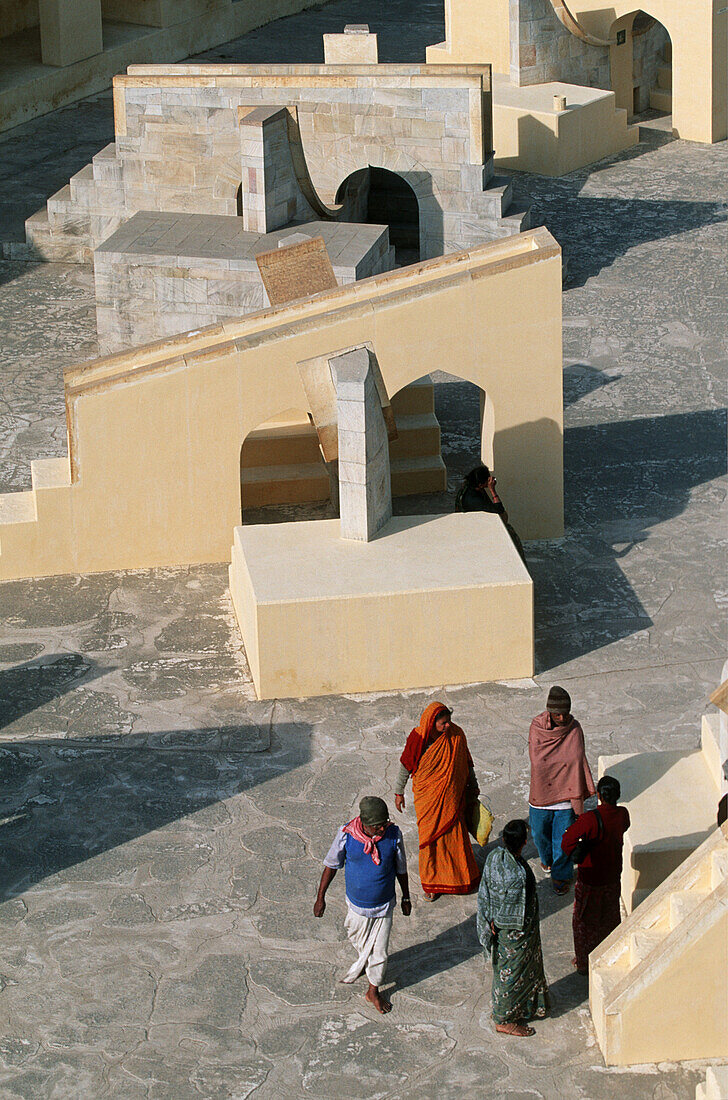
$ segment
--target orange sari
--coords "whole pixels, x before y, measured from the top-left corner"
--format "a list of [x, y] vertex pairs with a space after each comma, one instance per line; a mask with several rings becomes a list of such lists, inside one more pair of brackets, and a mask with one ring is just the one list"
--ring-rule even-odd
[[480, 878], [480, 872], [474, 857], [465, 822], [465, 790], [472, 762], [463, 730], [452, 724], [449, 733], [437, 735], [432, 739], [435, 719], [444, 708], [441, 704], [431, 704], [424, 713], [416, 733], [422, 740], [422, 748], [413, 772], [412, 788], [419, 835], [419, 869], [422, 886], [426, 893], [451, 894], [467, 894], [476, 891]]

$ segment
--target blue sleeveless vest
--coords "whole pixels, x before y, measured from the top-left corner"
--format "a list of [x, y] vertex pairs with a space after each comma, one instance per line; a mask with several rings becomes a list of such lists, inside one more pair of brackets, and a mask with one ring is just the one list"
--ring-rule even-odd
[[400, 832], [398, 826], [390, 825], [381, 839], [376, 842], [381, 862], [376, 866], [370, 855], [365, 853], [363, 844], [347, 834], [345, 841], [345, 881], [347, 898], [354, 906], [367, 909], [386, 904], [395, 896], [395, 869], [396, 847]]

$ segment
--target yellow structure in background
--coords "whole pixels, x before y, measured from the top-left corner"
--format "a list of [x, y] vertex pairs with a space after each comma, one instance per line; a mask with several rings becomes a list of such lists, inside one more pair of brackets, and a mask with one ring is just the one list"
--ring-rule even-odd
[[496, 470], [513, 525], [523, 538], [558, 537], [563, 531], [563, 438], [560, 249], [548, 232], [542, 228], [466, 251], [452, 254], [301, 300], [65, 370], [69, 457], [32, 463], [33, 490], [0, 496], [0, 578], [9, 578], [229, 560], [231, 535], [241, 516], [240, 454], [247, 434], [285, 409], [308, 409], [298, 363], [367, 342], [375, 349], [389, 396], [426, 374], [444, 368], [485, 390], [481, 457]]
[[[601, 118], [591, 102], [579, 103], [580, 95], [567, 93], [567, 107], [576, 116], [558, 134], [558, 142], [563, 145], [562, 164], [589, 163], [585, 157], [603, 156], [635, 143], [626, 126], [627, 115], [633, 114], [633, 27], [636, 17], [646, 14], [662, 24], [670, 37], [672, 78], [656, 89], [652, 104], [672, 111], [673, 133], [680, 138], [712, 144], [728, 137], [728, 14], [723, 0], [694, 0], [690, 4], [672, 0], [652, 0], [638, 8], [632, 0], [618, 0], [607, 6], [600, 0], [551, 0], [554, 30], [565, 28], [557, 55], [547, 57], [538, 70], [548, 73], [548, 81], [564, 79], [571, 41], [583, 54], [587, 68], [590, 50], [608, 59], [608, 82], [588, 80], [614, 92], [609, 120]], [[548, 121], [550, 100], [559, 90], [542, 77], [539, 84], [529, 80], [524, 88], [519, 67], [520, 29], [528, 26], [530, 0], [515, 0], [521, 19], [513, 19], [514, 0], [445, 0], [446, 41], [427, 50], [427, 63], [460, 64], [491, 62], [494, 73], [508, 80], [494, 80], [494, 145], [498, 162], [503, 157], [507, 166], [533, 170], [543, 148], [544, 156], [538, 171], [557, 175], [558, 159], [548, 151], [555, 143], [547, 132], [540, 132], [537, 123], [554, 130], [554, 120]], [[538, 88], [542, 90], [542, 103], [534, 106], [526, 94]], [[603, 126], [601, 141], [592, 131]], [[538, 42], [529, 63], [537, 61]], [[531, 122], [520, 121], [524, 114], [531, 114]]]

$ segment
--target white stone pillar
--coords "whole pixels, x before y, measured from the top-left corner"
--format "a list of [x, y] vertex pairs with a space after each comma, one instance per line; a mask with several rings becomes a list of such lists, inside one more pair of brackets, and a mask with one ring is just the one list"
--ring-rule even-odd
[[324, 50], [324, 61], [325, 65], [342, 64], [378, 64], [378, 43], [377, 34], [369, 33], [369, 26], [365, 24], [351, 24], [345, 26], [343, 34], [323, 34]]
[[365, 348], [358, 348], [331, 359], [330, 364], [337, 397], [340, 534], [342, 538], [369, 542], [392, 516], [392, 502], [388, 434], [371, 359], [372, 353]]
[[103, 52], [101, 5], [101, 0], [40, 0], [39, 6], [42, 60], [44, 65], [66, 66]]

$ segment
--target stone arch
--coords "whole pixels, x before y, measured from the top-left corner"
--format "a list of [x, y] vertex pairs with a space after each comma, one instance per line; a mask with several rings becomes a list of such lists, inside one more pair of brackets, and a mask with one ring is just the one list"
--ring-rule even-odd
[[421, 231], [419, 202], [415, 191], [402, 174], [393, 172], [389, 169], [370, 166], [364, 169], [358, 169], [344, 180], [337, 191], [336, 198], [337, 203], [343, 203], [346, 198], [354, 200], [359, 212], [358, 220], [374, 224], [385, 224], [389, 226], [389, 241], [395, 250], [397, 265], [401, 266], [418, 261], [420, 257]]
[[378, 169], [399, 177], [410, 187], [417, 202], [419, 217], [419, 247], [421, 259], [430, 259], [442, 254], [444, 237], [443, 218], [443, 207], [436, 183], [431, 172], [420, 163], [399, 149], [390, 149], [383, 144], [366, 148], [366, 163], [362, 165], [361, 158], [353, 159], [350, 166], [345, 166], [346, 175], [342, 176], [336, 191], [336, 202], [342, 201], [344, 195], [345, 185], [354, 178], [371, 169]]
[[[631, 118], [645, 110], [653, 103], [672, 109], [671, 82], [662, 80], [660, 69], [672, 68], [672, 34], [659, 15], [642, 8], [637, 8], [615, 19], [611, 28], [610, 62], [611, 80], [617, 108], [625, 109]], [[660, 87], [660, 81], [668, 87]]]
[[318, 445], [318, 438], [304, 403], [283, 408], [264, 418], [246, 432], [240, 447], [240, 494], [242, 522], [260, 522], [256, 510], [273, 506], [303, 506], [299, 515], [287, 515], [286, 518], [323, 518], [331, 496], [329, 476]]

